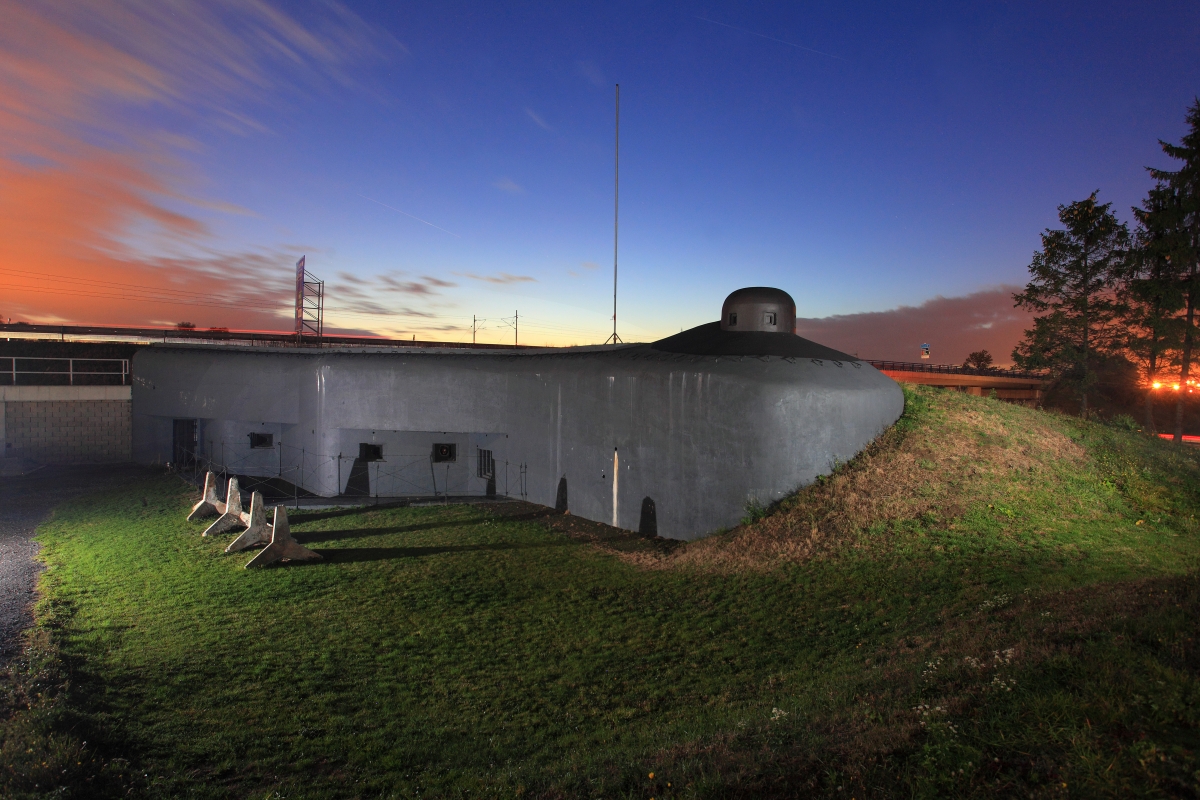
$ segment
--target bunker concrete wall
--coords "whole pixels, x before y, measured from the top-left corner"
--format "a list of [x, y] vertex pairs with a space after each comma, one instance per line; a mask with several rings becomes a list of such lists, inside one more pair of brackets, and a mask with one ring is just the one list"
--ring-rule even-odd
[[47, 464], [120, 463], [131, 461], [131, 389], [127, 386], [0, 386], [0, 439], [3, 443], [3, 456]]
[[[150, 347], [135, 356], [133, 397], [135, 458], [143, 463], [170, 459], [171, 418], [200, 419], [202, 447], [211, 431], [248, 443], [248, 431], [273, 426], [283, 443], [273, 455], [281, 472], [298, 476], [303, 487], [326, 496], [344, 491], [358, 442], [382, 442], [386, 464], [375, 465], [376, 475], [391, 476], [389, 490], [399, 494], [425, 494], [424, 473], [443, 492], [447, 481], [479, 494], [487, 484], [475, 474], [476, 450], [489, 449], [497, 463], [496, 490], [553, 507], [564, 481], [570, 512], [627, 529], [639, 529], [645, 499], [652, 500], [659, 535], [689, 540], [738, 523], [748, 502], [774, 502], [856, 454], [902, 413], [904, 396], [895, 383], [864, 363], [792, 358], [683, 356], [633, 346], [614, 350], [528, 354], [405, 352], [400, 353], [236, 351], [197, 347]], [[425, 455], [433, 441], [458, 442], [460, 475], [438, 476]]]

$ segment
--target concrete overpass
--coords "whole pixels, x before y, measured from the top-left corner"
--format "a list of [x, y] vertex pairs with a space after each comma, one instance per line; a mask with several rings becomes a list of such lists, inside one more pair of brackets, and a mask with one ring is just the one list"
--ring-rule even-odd
[[871, 365], [898, 382], [936, 386], [963, 392], [977, 396], [988, 396], [994, 390], [998, 399], [1035, 407], [1041, 399], [1049, 381], [1045, 375], [1012, 370], [992, 369], [981, 370], [951, 365], [942, 365], [919, 363], [869, 360]]

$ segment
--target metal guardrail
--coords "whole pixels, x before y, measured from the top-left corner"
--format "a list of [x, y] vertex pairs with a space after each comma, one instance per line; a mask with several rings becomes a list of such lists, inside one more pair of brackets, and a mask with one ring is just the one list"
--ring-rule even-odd
[[60, 337], [61, 342], [70, 334], [74, 340], [101, 337], [125, 337], [150, 342], [177, 343], [181, 342], [218, 343], [228, 342], [261, 346], [297, 347], [331, 347], [345, 345], [490, 350], [536, 350], [545, 348], [527, 345], [485, 344], [446, 342], [361, 336], [328, 335], [299, 337], [293, 333], [282, 333], [211, 329], [148, 328], [74, 325], [47, 325], [19, 322], [0, 324], [0, 333], [43, 334]]
[[47, 385], [91, 386], [100, 385], [128, 385], [131, 379], [129, 359], [24, 357], [0, 357], [0, 385], [26, 386]]
[[917, 372], [1011, 378], [1045, 381], [1049, 380], [1049, 374], [997, 368], [977, 369], [954, 365], [944, 365], [913, 362], [881, 361], [868, 360], [867, 363], [879, 370], [885, 370]]

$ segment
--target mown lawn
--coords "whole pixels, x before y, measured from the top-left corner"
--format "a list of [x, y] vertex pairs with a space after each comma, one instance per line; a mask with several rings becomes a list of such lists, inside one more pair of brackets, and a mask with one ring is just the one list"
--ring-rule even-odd
[[[324, 563], [244, 571], [250, 553], [223, 555], [229, 537], [201, 538], [204, 525], [184, 522], [193, 491], [169, 475], [60, 508], [39, 534], [47, 569], [28, 656], [10, 672], [1, 734], [8, 792], [38, 796], [54, 785], [63, 796], [260, 797], [491, 796], [567, 797], [875, 796], [1194, 796], [1200, 792], [1200, 651], [1197, 647], [1200, 475], [1195, 454], [1132, 433], [965, 396], [923, 390], [910, 392], [907, 417], [870, 453], [741, 530], [687, 548], [637, 539], [521, 503], [292, 514], [292, 530]], [[885, 513], [871, 481], [889, 481], [889, 464], [905, 488]], [[772, 554], [768, 564], [726, 557], [730, 548]]]

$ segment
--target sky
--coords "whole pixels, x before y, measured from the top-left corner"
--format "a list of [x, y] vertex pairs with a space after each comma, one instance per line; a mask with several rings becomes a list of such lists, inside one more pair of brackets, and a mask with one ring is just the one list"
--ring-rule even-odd
[[620, 210], [618, 332], [624, 341], [650, 341], [717, 318], [724, 296], [743, 285], [779, 286], [796, 298], [800, 334], [869, 358], [908, 360], [929, 342], [935, 362], [952, 363], [983, 347], [1005, 364], [1029, 317], [1011, 306], [1043, 229], [1057, 225], [1056, 209], [1095, 191], [1126, 221], [1151, 185], [1145, 166], [1172, 167], [1157, 143], [1182, 137], [1185, 110], [1200, 92], [1200, 6], [1194, 3], [843, 4], [327, 2], [91, 0], [87, 3], [0, 1], [0, 316], [32, 322], [291, 329], [295, 260], [326, 282], [326, 330], [462, 341], [489, 342], [560, 345], [601, 343], [613, 330], [614, 84], [620, 83]]

